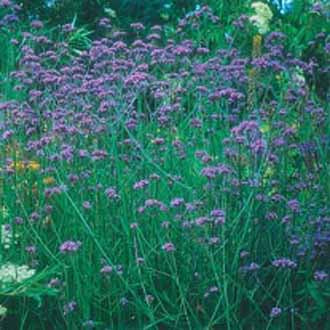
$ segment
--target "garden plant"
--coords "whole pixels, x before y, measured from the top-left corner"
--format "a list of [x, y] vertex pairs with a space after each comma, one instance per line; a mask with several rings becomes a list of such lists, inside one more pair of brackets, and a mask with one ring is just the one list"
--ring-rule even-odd
[[[122, 29], [115, 11], [101, 17], [93, 32], [85, 25], [78, 26], [79, 15], [64, 24], [49, 25], [36, 18], [27, 20], [20, 5], [11, 0], [0, 0], [0, 37], [5, 48], [1, 56], [0, 109], [0, 329], [41, 329], [206, 329], [330, 329], [330, 82], [330, 24], [329, 7], [326, 2], [304, 1], [304, 14], [296, 18], [294, 4], [290, 13], [284, 14], [273, 4], [266, 2], [237, 1], [237, 7], [226, 7], [226, 1], [210, 1], [187, 12], [180, 19], [157, 25], [135, 22]], [[223, 17], [220, 11], [227, 9], [231, 16]]]

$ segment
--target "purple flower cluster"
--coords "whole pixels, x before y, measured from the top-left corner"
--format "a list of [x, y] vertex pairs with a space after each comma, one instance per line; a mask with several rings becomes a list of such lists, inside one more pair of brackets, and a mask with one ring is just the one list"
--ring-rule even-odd
[[11, 29], [15, 28], [15, 24], [19, 22], [20, 20], [18, 15], [21, 9], [21, 6], [17, 5], [14, 1], [8, 0], [0, 0], [0, 11], [4, 10], [5, 13], [1, 13], [0, 18], [0, 28]]
[[227, 174], [231, 173], [232, 169], [228, 166], [224, 164], [220, 164], [216, 166], [209, 166], [202, 169], [201, 174], [209, 179], [212, 179], [222, 174]]
[[314, 279], [317, 281], [321, 281], [319, 282], [325, 281], [329, 279], [329, 274], [327, 272], [320, 270], [319, 271], [315, 271], [314, 274]]
[[66, 241], [61, 244], [59, 250], [60, 248], [60, 252], [64, 254], [76, 252], [78, 251], [82, 244], [80, 241], [74, 241], [68, 240], [70, 241]]
[[274, 260], [272, 263], [273, 266], [277, 268], [286, 268], [293, 269], [297, 267], [297, 263], [287, 258], [281, 258]]
[[139, 190], [144, 188], [148, 186], [149, 184], [149, 180], [145, 179], [139, 181], [135, 183], [134, 182], [133, 189], [135, 190]]
[[280, 316], [282, 313], [282, 309], [279, 307], [273, 307], [271, 310], [270, 317], [273, 318]]
[[73, 300], [69, 302], [63, 306], [63, 312], [64, 316], [66, 316], [71, 313], [74, 312], [77, 308], [77, 302]]
[[171, 252], [175, 251], [175, 247], [173, 243], [169, 242], [166, 243], [162, 245], [162, 250], [164, 250], [166, 252]]

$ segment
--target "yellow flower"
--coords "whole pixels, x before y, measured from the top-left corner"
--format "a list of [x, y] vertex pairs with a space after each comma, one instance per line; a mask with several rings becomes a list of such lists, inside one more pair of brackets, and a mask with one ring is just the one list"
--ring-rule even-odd
[[40, 168], [41, 167], [39, 162], [33, 160], [33, 161], [26, 162], [21, 160], [17, 161], [15, 161], [10, 164], [9, 167], [9, 168], [14, 170], [17, 171], [29, 170], [34, 171], [38, 171]]
[[47, 177], [43, 178], [43, 183], [46, 185], [50, 185], [54, 183], [55, 181], [54, 177]]
[[253, 39], [253, 48], [258, 49], [261, 47], [262, 37], [262, 36], [258, 34], [254, 36]]
[[36, 161], [30, 161], [27, 166], [27, 168], [33, 171], [38, 171], [40, 168], [40, 163], [39, 163]]
[[7, 145], [6, 148], [6, 152], [9, 156], [9, 154], [14, 155], [17, 159], [22, 153], [21, 148], [18, 146], [20, 145], [18, 145], [14, 143], [15, 144]]
[[14, 161], [16, 162], [12, 162], [9, 166], [9, 168], [14, 170], [17, 171], [21, 171], [25, 169], [26, 167], [25, 163], [22, 161]]
[[252, 54], [253, 58], [258, 57], [259, 57], [261, 53], [262, 37], [260, 34], [258, 34], [253, 37], [252, 48]]

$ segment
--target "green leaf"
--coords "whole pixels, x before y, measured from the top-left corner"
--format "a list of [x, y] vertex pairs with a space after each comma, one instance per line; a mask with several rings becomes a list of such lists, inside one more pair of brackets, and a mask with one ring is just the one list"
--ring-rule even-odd
[[316, 303], [318, 306], [319, 310], [321, 314], [325, 312], [326, 310], [326, 303], [323, 298], [319, 290], [318, 286], [314, 283], [309, 283], [307, 286], [308, 291], [310, 295]]

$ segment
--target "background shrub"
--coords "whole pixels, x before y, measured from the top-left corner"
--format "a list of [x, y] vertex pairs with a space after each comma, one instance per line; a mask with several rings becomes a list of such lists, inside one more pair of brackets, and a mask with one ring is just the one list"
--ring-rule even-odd
[[125, 25], [133, 21], [140, 21], [146, 24], [153, 24], [165, 22], [170, 19], [174, 19], [182, 15], [185, 11], [190, 10], [195, 7], [196, 1], [194, 0], [151, 0], [147, 1], [139, 0], [77, 0], [73, 1], [69, 0], [59, 0], [51, 2], [43, 0], [37, 0], [33, 1], [27, 0], [22, 1], [24, 13], [28, 16], [37, 16], [45, 20], [49, 20], [52, 25], [69, 22], [77, 14], [79, 24], [95, 24], [99, 18], [106, 14], [105, 9], [110, 8], [115, 11], [120, 19], [121, 24]]

